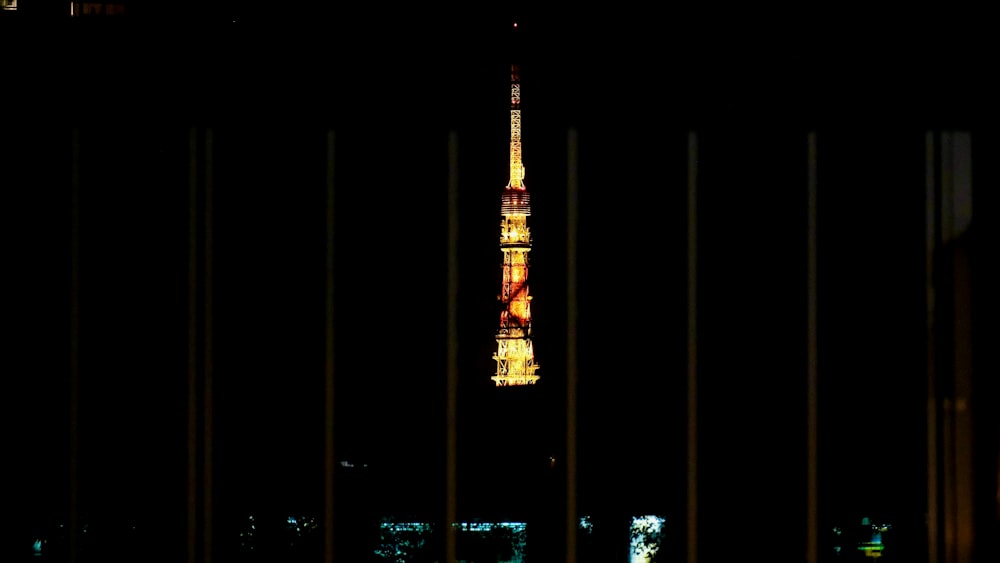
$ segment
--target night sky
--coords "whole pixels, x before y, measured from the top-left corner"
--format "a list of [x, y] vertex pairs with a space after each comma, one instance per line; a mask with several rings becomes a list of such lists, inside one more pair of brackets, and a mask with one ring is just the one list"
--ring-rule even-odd
[[[977, 35], [943, 49], [944, 27], [887, 29], [874, 21], [823, 32], [820, 9], [787, 28], [763, 13], [714, 19], [691, 13], [458, 14], [418, 9], [386, 18], [366, 9], [271, 14], [253, 2], [239, 9], [219, 2], [198, 18], [144, 15], [119, 23], [2, 19], [3, 43], [18, 42], [3, 97], [2, 168], [14, 313], [8, 369], [16, 433], [13, 453], [32, 526], [46, 527], [67, 509], [69, 453], [72, 137], [79, 130], [79, 423], [81, 508], [94, 522], [127, 512], [182, 536], [185, 482], [189, 137], [213, 136], [213, 328], [216, 501], [220, 520], [254, 511], [320, 513], [322, 499], [327, 133], [335, 131], [336, 459], [370, 466], [371, 509], [433, 519], [443, 501], [448, 133], [459, 138], [460, 492], [505, 516], [504, 499], [560, 499], [559, 478], [542, 477], [549, 454], [563, 460], [566, 322], [567, 131], [579, 133], [580, 178], [579, 291], [581, 511], [684, 515], [687, 134], [699, 132], [700, 487], [705, 530], [755, 543], [799, 538], [805, 492], [806, 131], [819, 135], [821, 488], [825, 525], [873, 512], [917, 532], [924, 489], [923, 142], [928, 127], [973, 127], [995, 149], [996, 129], [986, 129]], [[522, 64], [522, 131], [526, 186], [533, 197], [531, 287], [539, 386], [510, 398], [492, 386], [501, 254], [498, 248], [499, 197], [508, 173], [510, 60]], [[496, 428], [539, 428], [519, 451]], [[497, 485], [507, 471], [521, 472], [529, 486]]]

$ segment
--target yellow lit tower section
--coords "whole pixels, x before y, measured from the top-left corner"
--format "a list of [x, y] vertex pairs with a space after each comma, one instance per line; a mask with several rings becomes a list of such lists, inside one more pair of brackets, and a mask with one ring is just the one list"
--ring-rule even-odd
[[530, 297], [528, 282], [529, 256], [531, 240], [527, 219], [530, 214], [530, 198], [523, 181], [525, 170], [521, 160], [521, 124], [519, 68], [513, 64], [511, 76], [510, 179], [501, 196], [500, 248], [503, 256], [501, 292], [499, 296], [501, 307], [499, 329], [496, 335], [497, 350], [493, 357], [496, 362], [496, 374], [491, 378], [497, 386], [531, 385], [538, 380], [532, 342]]

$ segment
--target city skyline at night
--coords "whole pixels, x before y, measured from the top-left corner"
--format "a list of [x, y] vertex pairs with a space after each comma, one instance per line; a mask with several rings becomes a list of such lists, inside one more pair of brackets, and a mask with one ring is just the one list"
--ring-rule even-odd
[[[811, 27], [703, 18], [571, 10], [565, 14], [465, 14], [413, 7], [391, 16], [368, 8], [275, 8], [273, 3], [209, 3], [200, 14], [164, 13], [124, 0], [117, 19], [42, 15], [22, 0], [0, 14], [5, 122], [0, 127], [0, 182], [9, 216], [12, 326], [8, 364], [17, 542], [0, 548], [26, 560], [36, 548], [60, 562], [70, 549], [125, 560], [155, 544], [150, 561], [249, 561], [246, 546], [313, 562], [330, 548], [344, 560], [366, 561], [423, 525], [441, 532], [453, 484], [455, 522], [508, 537], [525, 533], [524, 561], [561, 560], [572, 528], [584, 560], [623, 563], [656, 543], [663, 561], [721, 561], [750, 549], [834, 561], [835, 548], [856, 558], [951, 563], [972, 531], [983, 562], [995, 553], [998, 422], [989, 335], [995, 314], [985, 240], [995, 233], [998, 134], [977, 35], [950, 43], [944, 28], [867, 29], [810, 34]], [[529, 328], [532, 385], [498, 387], [498, 320]], [[510, 59], [518, 61], [526, 149], [515, 158]], [[506, 192], [529, 169], [530, 217]], [[526, 276], [530, 246], [530, 300], [503, 299], [504, 288]], [[497, 215], [518, 253], [506, 275]], [[631, 524], [663, 535], [653, 542], [630, 535]], [[427, 553], [444, 553], [444, 533], [427, 542]], [[450, 419], [448, 378], [454, 361], [454, 419]], [[569, 478], [576, 479], [575, 515], [568, 514]]]

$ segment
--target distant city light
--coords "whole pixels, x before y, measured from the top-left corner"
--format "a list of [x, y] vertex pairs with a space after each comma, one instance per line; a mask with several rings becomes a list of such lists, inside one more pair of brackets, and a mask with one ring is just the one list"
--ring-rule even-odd
[[663, 538], [663, 525], [665, 518], [653, 515], [633, 516], [630, 528], [630, 563], [649, 563], [653, 561], [662, 544]]
[[[526, 544], [526, 522], [501, 522], [473, 521], [471, 522], [455, 522], [451, 524], [464, 538], [462, 542], [470, 549], [499, 563], [523, 563]], [[424, 558], [432, 544], [427, 541], [437, 532], [432, 524], [424, 522], [397, 522], [390, 518], [383, 518], [380, 523], [380, 533], [378, 543], [374, 552], [379, 559], [396, 563], [403, 563]], [[500, 553], [494, 552], [499, 548]]]

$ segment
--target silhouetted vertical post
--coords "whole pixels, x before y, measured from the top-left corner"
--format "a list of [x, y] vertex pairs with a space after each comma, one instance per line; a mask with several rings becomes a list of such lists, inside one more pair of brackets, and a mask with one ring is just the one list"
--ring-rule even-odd
[[[959, 563], [956, 526], [957, 500], [955, 492], [956, 468], [954, 453], [954, 442], [953, 383], [947, 380], [942, 387], [941, 448], [942, 465], [940, 474], [943, 480], [942, 495], [942, 538], [944, 545], [943, 558], [946, 563]], [[940, 219], [942, 259], [942, 282], [953, 283], [951, 276], [951, 263], [945, 250], [952, 232], [952, 220], [948, 213], [952, 186], [951, 169], [949, 165], [947, 133], [941, 132], [941, 145], [940, 196], [941, 200]], [[950, 321], [954, 323], [954, 311], [949, 310], [954, 306], [953, 300], [945, 296], [943, 303], [946, 312], [952, 315]], [[946, 366], [942, 373], [954, 380], [953, 366]], [[944, 333], [942, 337], [943, 345], [948, 346]]]
[[567, 139], [567, 303], [566, 367], [567, 365], [566, 445], [566, 563], [575, 563], [577, 559], [577, 392], [578, 372], [577, 341], [577, 238], [579, 209], [578, 186], [578, 156], [577, 131], [570, 128]]
[[189, 132], [188, 207], [188, 287], [187, 360], [187, 523], [187, 563], [197, 563], [197, 553], [199, 520], [198, 515], [198, 425], [199, 413], [198, 398], [199, 394], [198, 383], [198, 223], [199, 208], [198, 203], [198, 174], [197, 129], [192, 127]]
[[457, 317], [458, 279], [458, 140], [456, 131], [450, 131], [448, 141], [448, 229], [447, 252], [447, 294], [446, 395], [446, 416], [445, 527], [445, 563], [457, 562], [457, 531], [455, 525], [457, 521], [457, 404], [458, 370], [458, 322]]
[[926, 364], [927, 392], [926, 403], [927, 475], [927, 504], [926, 511], [928, 563], [939, 563], [938, 521], [938, 496], [939, 478], [938, 474], [937, 405], [935, 317], [936, 315], [934, 273], [934, 257], [937, 246], [936, 193], [935, 138], [933, 132], [927, 132], [925, 138], [925, 297]]
[[942, 437], [944, 484], [944, 534], [947, 562], [952, 563], [967, 563], [972, 560], [975, 535], [972, 406], [972, 336], [971, 269], [968, 242], [973, 210], [971, 178], [971, 138], [968, 132], [942, 132], [941, 137], [941, 214], [940, 235], [947, 258], [947, 275], [951, 288], [948, 307], [951, 317], [946, 344], [952, 351], [949, 368], [951, 379], [943, 405]]
[[187, 562], [211, 563], [212, 558], [212, 392], [213, 388], [212, 325], [212, 133], [209, 129], [202, 137], [197, 128], [191, 128], [189, 134], [188, 207], [188, 261], [187, 392], [188, 396], [187, 419]]
[[324, 488], [324, 562], [330, 563], [334, 562], [334, 478], [335, 464], [334, 423], [335, 419], [334, 406], [334, 340], [334, 269], [335, 203], [334, 199], [335, 135], [333, 131], [327, 133], [326, 214], [326, 238], [325, 289], [326, 305], [325, 328], [325, 411]]
[[203, 394], [203, 490], [204, 563], [211, 563], [213, 551], [213, 391], [214, 384], [213, 379], [214, 366], [213, 355], [213, 228], [213, 140], [212, 129], [205, 131], [204, 146], [204, 237], [203, 260], [204, 275], [203, 292], [204, 337], [203, 365], [204, 372]]
[[698, 563], [698, 474], [697, 456], [698, 452], [697, 411], [698, 402], [697, 391], [697, 191], [698, 147], [696, 132], [688, 133], [687, 215], [687, 267], [688, 271], [687, 288], [687, 449], [687, 563]]
[[71, 232], [70, 243], [71, 247], [70, 326], [70, 374], [69, 437], [70, 441], [69, 480], [69, 562], [74, 563], [78, 560], [79, 538], [79, 496], [78, 483], [79, 436], [78, 432], [79, 410], [79, 231], [80, 166], [80, 130], [74, 129], [71, 135]]
[[807, 332], [807, 461], [806, 554], [806, 563], [817, 563], [818, 559], [818, 426], [818, 391], [817, 288], [817, 141], [815, 131], [807, 134]]

